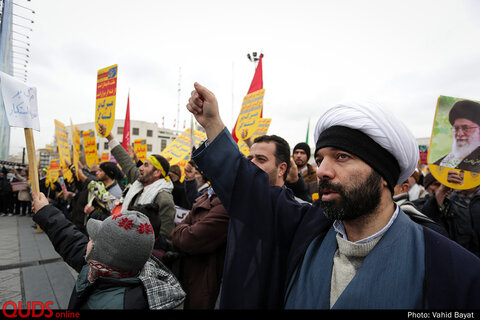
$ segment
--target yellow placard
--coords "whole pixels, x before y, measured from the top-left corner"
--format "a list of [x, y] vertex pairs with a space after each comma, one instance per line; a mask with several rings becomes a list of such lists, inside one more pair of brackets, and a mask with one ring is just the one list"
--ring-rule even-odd
[[272, 119], [266, 118], [261, 118], [258, 120], [258, 124], [255, 132], [252, 137], [253, 139], [259, 136], [261, 136], [267, 134]]
[[78, 164], [80, 156], [80, 131], [77, 125], [73, 126], [72, 121], [70, 118], [70, 124], [72, 139], [73, 148], [72, 163], [77, 169], [76, 172], [75, 170], [76, 174], [77, 180], [78, 178]]
[[135, 139], [134, 142], [134, 150], [137, 156], [140, 161], [145, 162], [145, 161], [147, 157], [147, 148], [146, 139]]
[[263, 102], [264, 94], [266, 89], [260, 89], [245, 96], [243, 100], [241, 110], [237, 120], [237, 125], [235, 129], [236, 138], [240, 138], [243, 130], [246, 130], [247, 133], [244, 139], [247, 139], [253, 135], [256, 130], [256, 126], [258, 125], [258, 119], [260, 119], [262, 114]]
[[[96, 108], [95, 115], [95, 124], [97, 133], [103, 137], [107, 137], [113, 127], [115, 118], [115, 105], [116, 97], [117, 77], [118, 65], [114, 65], [109, 67], [99, 70], [97, 74]], [[99, 124], [105, 125], [106, 129], [104, 135], [99, 134]]]
[[[450, 112], [455, 105], [459, 102], [464, 104], [465, 99], [444, 96], [440, 96], [437, 101], [434, 123], [427, 157], [428, 167], [434, 178], [443, 184], [451, 188], [461, 190], [470, 189], [480, 185], [480, 159], [466, 157], [458, 163], [451, 163], [449, 156], [454, 155], [453, 150], [457, 139], [456, 134], [452, 131], [453, 127], [450, 116]], [[452, 183], [448, 181], [448, 171], [453, 171], [463, 175], [463, 184]], [[471, 109], [468, 114], [464, 109], [461, 118], [474, 117], [480, 113], [480, 109]], [[465, 136], [469, 137], [479, 133], [465, 134], [464, 129], [462, 129], [462, 139], [466, 141]], [[476, 140], [470, 139], [469, 144], [479, 143]], [[470, 163], [471, 165], [465, 167], [464, 163]]]
[[[265, 118], [261, 118], [257, 120], [256, 131], [252, 134], [250, 138], [253, 141], [257, 137], [268, 134], [267, 133], [272, 119]], [[248, 156], [250, 152], [250, 149], [243, 139], [239, 139], [237, 143], [241, 152], [246, 156]]]
[[187, 160], [182, 160], [175, 164], [178, 165], [180, 167], [181, 171], [180, 183], [181, 182], [183, 182], [185, 178], [185, 168], [187, 165], [189, 161]]
[[66, 181], [72, 182], [73, 178], [73, 175], [69, 169], [66, 164], [66, 160], [71, 161], [70, 148], [68, 141], [67, 133], [65, 125], [61, 122], [55, 119], [55, 133], [58, 147], [58, 151], [60, 160], [61, 167], [63, 171], [63, 176]]
[[47, 180], [48, 178], [50, 182], [53, 183], [57, 181], [59, 176], [59, 169], [61, 168], [60, 163], [60, 159], [53, 159], [50, 161], [50, 165], [47, 170]]
[[[182, 160], [188, 159], [190, 156], [192, 143], [191, 142], [190, 128], [189, 128], [183, 132], [162, 151], [161, 155], [169, 160], [169, 164], [172, 165], [176, 164]], [[198, 146], [202, 141], [206, 139], [206, 134], [203, 132], [194, 129], [194, 133], [193, 137], [194, 141], [193, 145]]]
[[85, 158], [88, 168], [92, 168], [92, 166], [98, 164], [98, 154], [94, 130], [90, 130], [88, 131], [84, 131], [83, 134], [83, 139], [85, 154]]
[[47, 188], [51, 186], [52, 184], [51, 178], [50, 165], [49, 165], [44, 168], [48, 171], [46, 171], [45, 180], [44, 180], [45, 185]]
[[[480, 185], [480, 174], [475, 172], [468, 171], [435, 165], [433, 164], [429, 164], [428, 167], [434, 178], [446, 186], [454, 189], [463, 190], [470, 189]], [[460, 174], [464, 173], [463, 174], [463, 183], [461, 184], [452, 183], [448, 182], [447, 177], [449, 171], [454, 171]]]
[[100, 163], [106, 162], [110, 161], [110, 153], [108, 152], [103, 152], [100, 160]]
[[62, 167], [66, 167], [65, 162], [66, 159], [70, 160], [70, 149], [69, 147], [67, 133], [65, 125], [61, 122], [55, 119], [54, 121], [55, 123], [55, 132], [58, 148], [59, 156]]

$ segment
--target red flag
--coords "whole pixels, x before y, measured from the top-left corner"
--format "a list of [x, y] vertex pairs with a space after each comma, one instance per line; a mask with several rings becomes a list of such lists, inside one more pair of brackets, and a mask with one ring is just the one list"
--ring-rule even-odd
[[122, 145], [124, 149], [128, 152], [129, 152], [130, 138], [130, 121], [129, 102], [129, 93], [128, 95], [127, 102], [127, 106], [125, 119], [123, 132], [123, 136]]
[[263, 54], [261, 54], [259, 60], [258, 64], [256, 68], [253, 80], [252, 79], [251, 85], [249, 89], [247, 94], [254, 92], [263, 88], [263, 79], [262, 62]]
[[[254, 77], [251, 83], [251, 85], [249, 89], [247, 94], [257, 91], [263, 88], [263, 79], [262, 62], [263, 54], [260, 54], [260, 56], [258, 64], [255, 71]], [[236, 136], [235, 132], [238, 120], [238, 118], [232, 131], [232, 136], [235, 141], [238, 142], [238, 138]], [[263, 117], [263, 109], [262, 107], [261, 116], [259, 117]]]

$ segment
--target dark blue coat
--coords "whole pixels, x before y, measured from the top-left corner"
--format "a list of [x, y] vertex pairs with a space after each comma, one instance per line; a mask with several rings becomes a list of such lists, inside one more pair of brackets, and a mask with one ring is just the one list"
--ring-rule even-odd
[[[261, 308], [278, 309], [283, 308], [286, 286], [293, 273], [302, 260], [307, 247], [317, 235], [324, 236], [332, 224], [317, 205], [301, 204], [294, 200], [293, 194], [288, 188], [270, 187], [267, 174], [245, 158], [239, 151], [229, 132], [225, 128], [207, 148], [203, 145], [195, 151], [193, 159], [208, 177], [230, 216], [229, 231], [220, 305], [222, 309], [257, 309]], [[424, 307], [434, 309], [480, 309], [480, 259], [450, 240], [425, 227], [425, 260]]]

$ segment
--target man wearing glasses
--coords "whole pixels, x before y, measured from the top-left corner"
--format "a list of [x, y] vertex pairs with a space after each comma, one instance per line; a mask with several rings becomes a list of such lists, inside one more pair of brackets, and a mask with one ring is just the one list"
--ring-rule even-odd
[[442, 166], [476, 172], [480, 172], [480, 104], [472, 101], [463, 100], [455, 103], [449, 113], [449, 120], [452, 126], [453, 140], [452, 148], [451, 152], [444, 157], [438, 160], [435, 164]]

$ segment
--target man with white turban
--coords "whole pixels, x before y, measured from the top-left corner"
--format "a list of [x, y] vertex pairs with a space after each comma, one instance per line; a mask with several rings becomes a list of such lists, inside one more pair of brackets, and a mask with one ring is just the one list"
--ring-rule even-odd
[[220, 304], [220, 308], [237, 309], [281, 308], [296, 309], [480, 309], [480, 259], [439, 234], [412, 221], [392, 200], [393, 187], [411, 175], [418, 160], [418, 148], [414, 138], [407, 128], [381, 105], [371, 101], [339, 104], [328, 110], [319, 118], [315, 133], [316, 146], [315, 153], [320, 199], [312, 205], [302, 205], [295, 201], [289, 189], [269, 186], [268, 176], [242, 156], [220, 117], [216, 98], [208, 89], [196, 83], [187, 107], [206, 130], [208, 141], [195, 151], [193, 158], [200, 168], [205, 172], [230, 215], [229, 230]]

